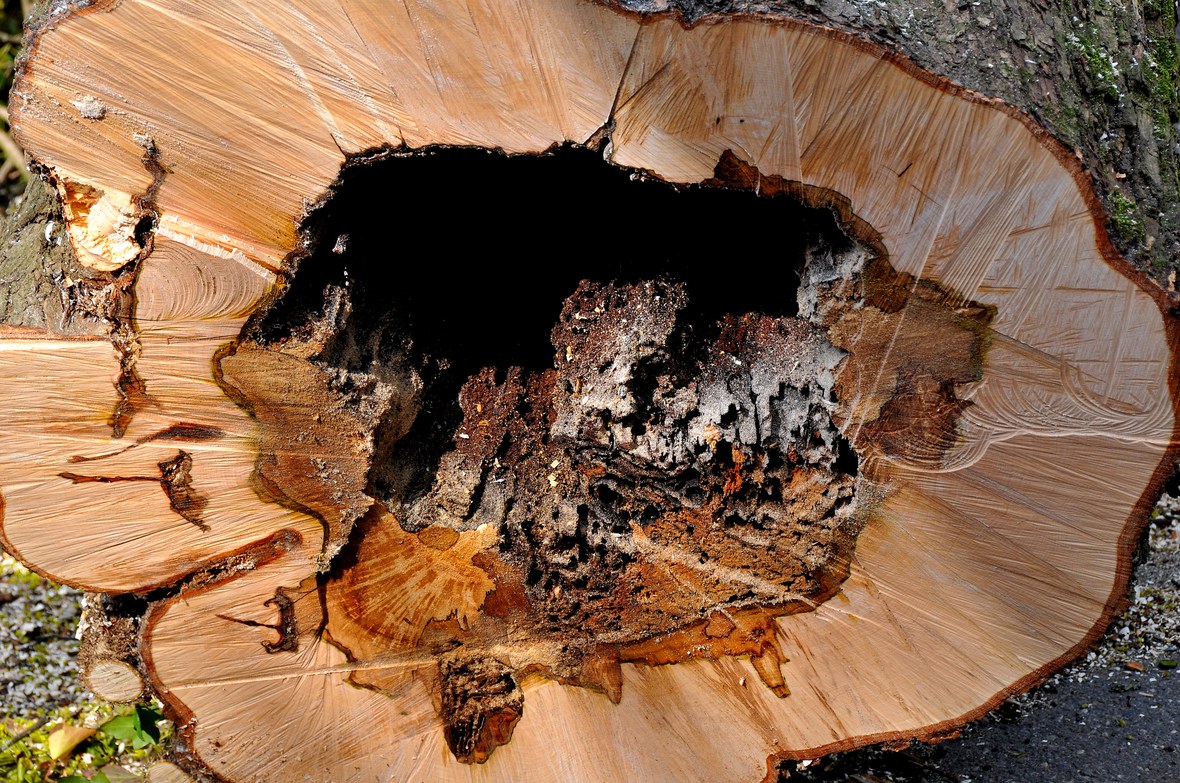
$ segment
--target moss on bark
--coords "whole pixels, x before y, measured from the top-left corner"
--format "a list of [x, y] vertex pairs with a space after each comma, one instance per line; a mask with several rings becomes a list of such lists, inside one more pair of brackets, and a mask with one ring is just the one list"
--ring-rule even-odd
[[1177, 12], [1174, 0], [852, 0], [618, 0], [636, 10], [676, 9], [691, 21], [710, 14], [755, 12], [798, 17], [853, 31], [905, 53], [919, 65], [978, 92], [1000, 98], [1032, 115], [1079, 155], [1108, 211], [1110, 234], [1125, 257], [1166, 285], [1169, 275], [1180, 267], [1180, 79], [1177, 51]]

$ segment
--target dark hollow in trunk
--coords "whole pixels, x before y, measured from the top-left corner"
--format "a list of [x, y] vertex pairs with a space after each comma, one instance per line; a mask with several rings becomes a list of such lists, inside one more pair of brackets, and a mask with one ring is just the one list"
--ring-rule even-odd
[[[499, 530], [499, 546], [476, 559], [498, 586], [489, 603], [490, 629], [465, 631], [447, 642], [483, 648], [510, 626], [536, 639], [562, 639], [565, 651], [550, 675], [581, 682], [607, 646], [611, 661], [646, 658], [645, 642], [702, 622], [741, 651], [761, 656], [770, 642], [769, 616], [811, 608], [829, 597], [843, 580], [860, 522], [856, 512], [858, 457], [833, 420], [835, 369], [846, 355], [825, 337], [818, 311], [799, 317], [799, 298], [815, 303], [815, 285], [803, 285], [809, 257], [829, 259], [859, 248], [841, 230], [832, 211], [745, 190], [709, 186], [675, 187], [605, 163], [593, 150], [566, 146], [546, 155], [509, 157], [487, 151], [446, 149], [416, 155], [378, 154], [347, 167], [332, 195], [304, 224], [308, 252], [285, 291], [250, 331], [253, 339], [279, 348], [296, 346], [339, 373], [341, 392], [365, 396], [353, 378], [375, 378], [386, 412], [378, 425], [369, 492], [392, 511], [402, 529], [440, 546], [485, 524]], [[448, 735], [458, 758], [479, 761], [510, 734], [513, 722], [468, 713], [485, 698], [473, 691]], [[334, 568], [334, 584], [349, 584], [347, 549]], [[397, 232], [415, 255], [391, 255], [390, 230]], [[473, 727], [487, 723], [498, 737], [482, 736]]]

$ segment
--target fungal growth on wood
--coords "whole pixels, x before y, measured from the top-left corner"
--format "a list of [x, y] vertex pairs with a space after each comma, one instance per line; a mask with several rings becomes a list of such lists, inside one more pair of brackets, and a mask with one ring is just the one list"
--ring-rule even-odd
[[34, 38], [12, 101], [16, 133], [67, 201], [68, 238], [109, 299], [88, 325], [0, 331], [2, 545], [53, 578], [145, 607], [124, 644], [92, 644], [91, 680], [121, 699], [144, 680], [177, 722], [177, 764], [229, 781], [756, 781], [784, 758], [809, 758], [870, 743], [939, 738], [1049, 674], [1094, 641], [1119, 608], [1135, 538], [1176, 459], [1176, 324], [1167, 301], [1112, 250], [1094, 194], [1073, 156], [1019, 111], [963, 90], [860, 38], [797, 21], [728, 15], [686, 25], [673, 14], [632, 15], [602, 3], [348, 0], [336, 14], [303, 0], [235, 4], [132, 1], [61, 6]]

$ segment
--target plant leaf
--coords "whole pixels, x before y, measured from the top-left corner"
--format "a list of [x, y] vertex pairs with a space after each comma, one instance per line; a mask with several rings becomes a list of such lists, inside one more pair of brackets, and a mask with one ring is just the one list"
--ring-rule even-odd
[[158, 743], [160, 739], [160, 732], [158, 726], [158, 722], [163, 719], [163, 715], [154, 709], [149, 708], [141, 705], [136, 707], [136, 718], [141, 732], [151, 739], [151, 743]]
[[48, 737], [48, 750], [50, 758], [54, 760], [60, 759], [70, 754], [77, 745], [95, 734], [97, 730], [90, 728], [83, 728], [65, 724], [50, 733]]
[[100, 728], [101, 732], [117, 739], [128, 740], [132, 739], [139, 731], [135, 714], [116, 717], [103, 724]]
[[141, 777], [120, 766], [114, 765], [108, 765], [101, 768], [100, 773], [105, 774], [107, 780], [111, 783], [141, 783], [142, 779]]

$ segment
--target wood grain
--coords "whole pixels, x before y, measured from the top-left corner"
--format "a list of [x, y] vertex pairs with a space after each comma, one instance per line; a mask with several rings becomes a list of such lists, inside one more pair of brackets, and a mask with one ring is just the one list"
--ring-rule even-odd
[[[20, 140], [73, 206], [69, 233], [82, 261], [102, 270], [135, 263], [133, 347], [27, 332], [0, 334], [2, 536], [5, 547], [44, 574], [94, 591], [141, 592], [203, 574], [150, 608], [141, 649], [146, 670], [200, 761], [226, 780], [759, 780], [770, 761], [949, 732], [1064, 664], [1100, 634], [1122, 599], [1133, 544], [1176, 456], [1176, 327], [1163, 299], [1114, 252], [1088, 181], [1066, 150], [1019, 112], [951, 84], [870, 43], [828, 29], [761, 18], [708, 19], [688, 28], [671, 15], [629, 16], [595, 3], [337, 0], [333, 3], [147, 0], [97, 4], [55, 17], [37, 37], [12, 101]], [[453, 144], [527, 154], [594, 139], [610, 162], [674, 184], [712, 183], [794, 195], [835, 209], [848, 233], [872, 250], [864, 304], [824, 323], [833, 343], [850, 354], [837, 373], [839, 429], [857, 447], [872, 493], [842, 584], [810, 611], [778, 614], [759, 627], [774, 644], [660, 658], [646, 648], [588, 657], [579, 676], [543, 676], [553, 652], [538, 638], [483, 639], [493, 659], [514, 672], [525, 704], [508, 741], [458, 760], [440, 718], [438, 625], [477, 626], [495, 589], [477, 554], [496, 540], [487, 529], [425, 543], [365, 495], [369, 412], [351, 410], [307, 349], [281, 353], [237, 342], [247, 319], [284, 287], [307, 206], [324, 198], [350, 155], [384, 147], [411, 154]], [[130, 354], [141, 389], [124, 407], [121, 434], [111, 424]], [[355, 568], [332, 571], [333, 556], [358, 529], [365, 533]], [[889, 291], [872, 298], [873, 264], [888, 266]]]

